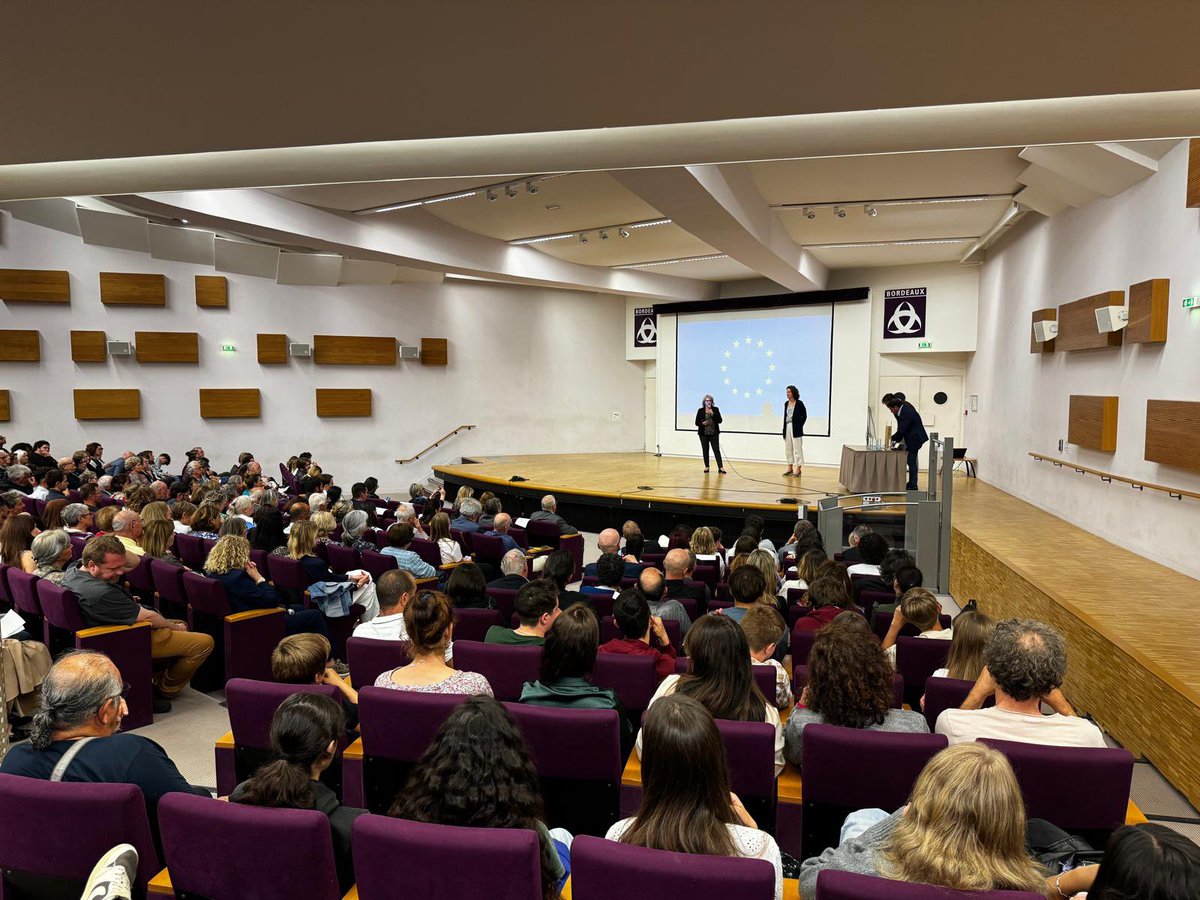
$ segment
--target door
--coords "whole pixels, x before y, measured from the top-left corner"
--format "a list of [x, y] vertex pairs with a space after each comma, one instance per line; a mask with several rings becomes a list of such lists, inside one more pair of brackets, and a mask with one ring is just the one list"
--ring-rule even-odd
[[928, 433], [938, 432], [940, 438], [955, 437], [955, 446], [961, 446], [963, 442], [963, 385], [961, 376], [920, 376], [919, 401], [916, 405]]

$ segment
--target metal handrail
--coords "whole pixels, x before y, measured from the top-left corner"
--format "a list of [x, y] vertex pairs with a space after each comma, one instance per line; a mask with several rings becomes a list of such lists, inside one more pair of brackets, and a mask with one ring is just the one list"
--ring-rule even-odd
[[405, 464], [416, 460], [431, 450], [439, 446], [442, 442], [464, 430], [471, 430], [478, 426], [471, 424], [465, 424], [457, 427], [428, 446], [413, 456], [408, 458], [398, 458], [394, 461], [400, 464]]
[[1036, 460], [1049, 462], [1057, 468], [1070, 468], [1079, 474], [1088, 474], [1098, 476], [1104, 483], [1111, 483], [1115, 482], [1127, 484], [1137, 490], [1142, 491], [1147, 489], [1168, 494], [1173, 499], [1180, 500], [1184, 497], [1200, 500], [1200, 493], [1178, 488], [1171, 487], [1099, 470], [1068, 460], [1052, 457], [1034, 452], [1028, 452], [1028, 455]]

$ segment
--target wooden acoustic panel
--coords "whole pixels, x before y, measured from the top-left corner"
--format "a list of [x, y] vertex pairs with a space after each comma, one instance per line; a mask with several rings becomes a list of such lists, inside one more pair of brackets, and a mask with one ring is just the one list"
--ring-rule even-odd
[[197, 307], [206, 308], [228, 308], [228, 284], [226, 276], [196, 275], [195, 280], [196, 302]]
[[328, 389], [316, 388], [316, 409], [318, 417], [370, 417], [372, 413], [372, 393], [370, 389]]
[[70, 289], [69, 272], [61, 270], [0, 269], [0, 299], [8, 301], [70, 303]]
[[258, 333], [257, 338], [257, 356], [259, 364], [286, 364], [288, 360], [287, 338], [286, 334], [270, 334]]
[[72, 330], [70, 334], [71, 338], [71, 357], [74, 362], [106, 362], [107, 358], [106, 333], [102, 331], [92, 331]]
[[102, 272], [99, 274], [101, 302], [106, 305], [166, 306], [166, 280], [163, 274], [120, 273]]
[[1095, 322], [1095, 310], [1105, 306], [1124, 306], [1124, 291], [1108, 291], [1062, 305], [1058, 307], [1058, 331], [1056, 339], [1056, 350], [1070, 351], [1122, 346], [1123, 331], [1100, 333]]
[[134, 335], [137, 362], [142, 363], [198, 363], [198, 332], [145, 332], [137, 331]]
[[1148, 400], [1145, 427], [1145, 447], [1144, 458], [1148, 461], [1200, 471], [1200, 455], [1198, 451], [1197, 436], [1200, 432], [1200, 402], [1157, 400]]
[[1157, 278], [1131, 285], [1128, 292], [1129, 300], [1128, 324], [1125, 330], [1125, 340], [1130, 343], [1164, 343], [1167, 339], [1168, 312], [1170, 283], [1169, 279]]
[[359, 365], [392, 366], [397, 365], [397, 343], [395, 337], [342, 336], [334, 335], [313, 335], [313, 362], [319, 365]]
[[1192, 138], [1189, 143], [1189, 157], [1187, 187], [1187, 206], [1191, 208], [1200, 207], [1200, 138]]
[[1068, 442], [1075, 445], [1104, 452], [1114, 452], [1116, 448], [1117, 432], [1118, 396], [1101, 396], [1071, 395], [1069, 399]]
[[108, 389], [74, 389], [74, 416], [79, 420], [140, 419], [140, 392], [136, 389], [106, 388]]
[[1033, 332], [1033, 324], [1044, 321], [1056, 321], [1058, 313], [1057, 308], [1046, 308], [1033, 311], [1032, 316], [1030, 336], [1030, 353], [1055, 352], [1055, 338], [1044, 342], [1038, 342], [1035, 338]]
[[261, 407], [260, 390], [256, 388], [238, 389], [206, 389], [200, 388], [199, 393], [200, 414], [202, 418], [257, 418], [261, 416]]
[[0, 361], [7, 362], [40, 362], [40, 333], [35, 330], [0, 330]]
[[421, 338], [421, 354], [420, 361], [422, 365], [431, 366], [448, 366], [448, 340], [444, 338]]
[[11, 420], [11, 395], [9, 389], [0, 390], [0, 421], [6, 422]]

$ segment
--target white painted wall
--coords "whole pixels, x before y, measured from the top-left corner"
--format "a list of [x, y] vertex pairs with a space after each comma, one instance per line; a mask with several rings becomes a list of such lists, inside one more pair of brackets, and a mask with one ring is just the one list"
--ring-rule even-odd
[[[429, 472], [431, 465], [471, 455], [642, 450], [644, 443], [644, 366], [625, 360], [625, 306], [618, 300], [586, 293], [447, 280], [444, 284], [323, 287], [281, 286], [263, 278], [229, 275], [230, 304], [228, 310], [199, 310], [194, 303], [193, 275], [213, 273], [212, 268], [152, 259], [146, 254], [86, 245], [77, 237], [0, 216], [0, 268], [69, 269], [72, 294], [71, 304], [0, 303], [0, 328], [40, 330], [42, 363], [0, 363], [0, 386], [12, 392], [13, 420], [0, 426], [10, 442], [47, 438], [58, 455], [97, 439], [112, 456], [124, 449], [166, 451], [181, 462], [186, 448], [201, 443], [215, 461], [225, 466], [244, 448], [271, 462], [307, 448], [342, 482], [375, 475], [385, 490], [397, 490]], [[394, 335], [406, 344], [419, 344], [421, 337], [448, 337], [450, 365], [442, 369], [408, 361], [393, 367], [318, 366], [298, 358], [280, 366], [259, 366], [255, 353], [257, 332], [285, 332], [294, 340], [310, 342], [313, 334]], [[135, 330], [199, 332], [200, 365], [140, 365], [132, 358], [110, 359], [104, 364], [74, 364], [70, 357], [69, 330], [104, 330], [111, 339], [131, 339]], [[108, 308], [99, 303], [99, 271], [163, 272], [168, 280], [167, 308]], [[73, 418], [72, 388], [138, 387], [142, 394], [142, 420], [135, 422], [78, 422]], [[260, 387], [264, 414], [260, 420], [201, 420], [198, 408], [198, 387]], [[370, 419], [317, 419], [314, 387], [372, 387], [374, 414]], [[400, 466], [393, 459], [412, 455], [459, 424], [477, 424], [412, 465]], [[221, 353], [223, 342], [236, 343], [237, 353]]]
[[[1181, 308], [1181, 299], [1200, 290], [1200, 211], [1185, 208], [1187, 149], [1185, 141], [1161, 160], [1159, 173], [1114, 197], [1022, 226], [1018, 234], [993, 250], [981, 273], [978, 348], [969, 367], [966, 393], [979, 395], [979, 413], [967, 418], [967, 439], [983, 479], [1118, 544], [1199, 578], [1200, 560], [1195, 551], [1195, 529], [1200, 520], [1200, 505], [1087, 477], [1031, 459], [1028, 450], [1058, 457], [1057, 440], [1066, 436], [1069, 394], [1117, 395], [1120, 399], [1117, 451], [1109, 454], [1071, 447], [1065, 456], [1094, 468], [1196, 491], [1200, 489], [1200, 474], [1187, 469], [1150, 463], [1143, 460], [1146, 399], [1200, 400], [1197, 359], [1200, 348], [1200, 315]], [[1030, 313], [1102, 291], [1121, 289], [1154, 276], [1171, 279], [1168, 341], [1163, 346], [1131, 345], [1118, 349], [1032, 355], [1029, 350]]]

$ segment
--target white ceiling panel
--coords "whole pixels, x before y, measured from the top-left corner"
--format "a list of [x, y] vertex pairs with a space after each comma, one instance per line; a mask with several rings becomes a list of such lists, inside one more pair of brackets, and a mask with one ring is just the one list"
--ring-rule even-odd
[[758, 273], [742, 264], [727, 257], [716, 259], [676, 263], [627, 271], [643, 271], [679, 277], [692, 278], [711, 281], [733, 281], [760, 277]]
[[587, 265], [609, 266], [691, 256], [707, 255], [720, 252], [673, 224], [652, 227], [629, 229], [629, 238], [621, 238], [615, 230], [607, 230], [608, 239], [601, 239], [595, 231], [587, 232], [588, 243], [583, 243], [576, 237], [525, 246], [565, 261]]
[[151, 257], [156, 259], [171, 260], [211, 266], [215, 263], [214, 234], [207, 231], [150, 223], [148, 227], [149, 244]]
[[444, 272], [411, 267], [397, 266], [393, 279], [393, 283], [442, 283], [446, 276]]
[[392, 283], [397, 268], [395, 264], [372, 260], [359, 260], [344, 258], [341, 263], [340, 273], [338, 279], [340, 284], [388, 284]]
[[336, 286], [339, 280], [342, 264], [342, 257], [337, 254], [280, 253], [276, 279], [278, 284], [300, 285]]
[[832, 249], [810, 248], [814, 256], [831, 269], [890, 266], [926, 263], [959, 261], [972, 244], [971, 240], [961, 243], [939, 244], [864, 246]]
[[78, 236], [80, 232], [75, 201], [63, 198], [44, 199], [6, 202], [0, 205], [12, 214], [16, 219]]
[[803, 246], [832, 243], [852, 243], [972, 236], [978, 236], [990, 229], [1010, 205], [1008, 200], [989, 200], [973, 202], [888, 206], [876, 206], [877, 216], [868, 216], [862, 205], [845, 207], [845, 218], [838, 218], [832, 208], [813, 209], [814, 218], [806, 219], [802, 209], [781, 209], [776, 211], [791, 238]]
[[81, 236], [84, 242], [89, 244], [143, 252], [149, 252], [148, 220], [144, 217], [84, 208], [80, 206], [76, 211], [78, 218]]
[[277, 276], [280, 252], [277, 247], [231, 240], [218, 237], [214, 239], [215, 257], [215, 266], [218, 271], [272, 278]]

